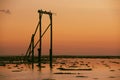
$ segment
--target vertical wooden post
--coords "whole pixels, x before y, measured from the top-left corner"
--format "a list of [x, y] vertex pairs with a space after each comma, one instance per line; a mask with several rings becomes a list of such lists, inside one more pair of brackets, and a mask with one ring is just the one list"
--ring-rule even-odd
[[38, 48], [38, 65], [41, 70], [41, 57], [40, 52], [40, 48]]
[[50, 67], [52, 70], [52, 50], [53, 46], [51, 45], [53, 44], [52, 41], [52, 34], [53, 36], [52, 31], [52, 14], [49, 14], [50, 18], [50, 25], [51, 23], [50, 32], [50, 55], [49, 53], [50, 61]]
[[34, 34], [32, 34], [31, 46], [32, 50], [32, 63], [34, 63]]
[[42, 35], [41, 37], [42, 33], [42, 23], [41, 25], [42, 21], [41, 23], [42, 19], [41, 21], [42, 17], [42, 15], [43, 14], [39, 13], [39, 25], [40, 23], [39, 32], [39, 40], [40, 40], [38, 52], [38, 64], [40, 68], [41, 66], [41, 60], [42, 48]]

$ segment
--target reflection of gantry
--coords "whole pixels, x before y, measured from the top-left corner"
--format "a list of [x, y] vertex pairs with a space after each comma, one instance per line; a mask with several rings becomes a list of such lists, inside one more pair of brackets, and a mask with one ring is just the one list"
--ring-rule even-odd
[[[41, 10], [38, 10], [39, 16], [39, 21], [34, 33], [33, 35], [32, 33], [31, 41], [26, 53], [25, 58], [25, 60], [30, 60], [28, 59], [33, 58], [31, 60], [34, 64], [34, 50], [38, 43], [39, 43], [38, 54], [38, 61], [40, 68], [41, 66], [41, 60], [42, 46], [42, 38], [48, 29], [50, 28], [50, 48], [49, 52], [51, 53], [49, 53], [50, 57], [49, 55], [50, 61], [50, 68], [52, 68], [52, 13], [50, 12], [45, 11]], [[43, 33], [42, 31], [42, 23], [41, 25], [42, 19], [42, 15], [45, 14], [49, 15], [50, 19], [50, 23], [47, 27]], [[39, 27], [39, 39], [36, 43], [34, 46], [34, 38], [38, 29]]]

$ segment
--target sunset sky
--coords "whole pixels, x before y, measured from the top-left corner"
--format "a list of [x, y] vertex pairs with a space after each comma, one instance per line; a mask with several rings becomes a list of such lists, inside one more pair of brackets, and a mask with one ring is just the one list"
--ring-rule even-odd
[[[0, 55], [18, 55], [25, 54], [26, 51], [30, 42], [30, 40], [32, 33], [34, 33], [36, 27], [39, 19], [38, 14], [38, 9], [42, 9], [47, 11], [51, 11], [54, 13], [53, 18], [53, 54], [56, 55], [120, 55], [120, 0], [0, 0]], [[48, 54], [49, 50], [49, 30], [44, 37], [43, 40], [43, 54]], [[43, 15], [43, 28], [46, 28], [49, 22], [49, 17], [45, 15]], [[38, 36], [36, 36], [36, 40], [34, 41], [37, 41]], [[4, 11], [8, 11], [8, 13], [6, 12]]]

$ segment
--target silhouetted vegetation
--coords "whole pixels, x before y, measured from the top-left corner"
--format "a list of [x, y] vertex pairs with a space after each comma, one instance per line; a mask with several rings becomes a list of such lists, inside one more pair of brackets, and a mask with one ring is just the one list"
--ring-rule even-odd
[[[64, 55], [56, 55], [58, 56], [53, 56], [53, 61], [57, 59], [58, 58], [94, 58], [107, 59], [120, 59], [120, 56], [78, 56]], [[4, 62], [5, 63], [23, 63], [24, 61], [24, 56], [0, 56], [0, 63]], [[44, 57], [43, 55], [41, 59], [42, 63], [48, 63], [49, 61], [49, 56], [48, 55], [44, 55]], [[38, 62], [38, 56], [37, 58], [35, 55], [34, 60], [35, 63]], [[27, 62], [31, 62], [31, 59], [27, 61]]]

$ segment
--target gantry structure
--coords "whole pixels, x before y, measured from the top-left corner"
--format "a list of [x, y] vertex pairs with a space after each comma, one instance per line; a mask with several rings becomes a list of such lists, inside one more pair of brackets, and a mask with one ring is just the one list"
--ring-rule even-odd
[[[39, 21], [35, 30], [31, 37], [31, 40], [28, 48], [26, 52], [24, 60], [26, 61], [27, 60], [31, 59], [31, 62], [34, 63], [34, 50], [37, 45], [39, 45], [38, 52], [38, 64], [40, 68], [41, 66], [41, 61], [42, 47], [42, 38], [44, 35], [48, 30], [49, 28], [50, 30], [50, 45], [49, 54], [50, 68], [52, 68], [52, 60], [53, 46], [53, 34], [52, 25], [53, 27], [52, 22], [52, 17], [53, 13], [50, 11], [38, 10], [39, 16]], [[48, 15], [50, 20], [50, 22], [46, 29], [42, 32], [42, 16], [44, 15]], [[34, 38], [38, 30], [39, 32], [39, 38], [37, 42], [35, 44], [34, 42]]]

